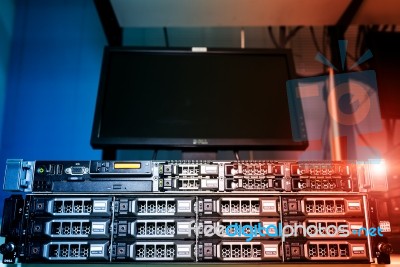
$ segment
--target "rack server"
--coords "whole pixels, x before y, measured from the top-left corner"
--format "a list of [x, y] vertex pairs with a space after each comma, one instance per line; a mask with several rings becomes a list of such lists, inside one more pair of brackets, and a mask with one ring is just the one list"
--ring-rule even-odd
[[0, 248], [3, 255], [3, 263], [64, 263], [77, 262], [94, 263], [163, 262], [210, 263], [239, 262], [243, 263], [266, 262], [341, 262], [370, 263], [376, 260], [381, 263], [389, 263], [391, 248], [386, 236], [390, 230], [390, 223], [381, 211], [387, 202], [381, 195], [388, 189], [384, 161], [349, 162], [253, 161], [38, 161], [8, 160], [4, 183], [4, 190], [15, 192], [5, 202], [3, 216], [2, 234], [6, 241]]

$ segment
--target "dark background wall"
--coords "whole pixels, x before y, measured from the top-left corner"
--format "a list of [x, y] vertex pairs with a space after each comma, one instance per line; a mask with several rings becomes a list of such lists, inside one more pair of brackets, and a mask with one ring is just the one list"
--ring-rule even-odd
[[[2, 183], [6, 158], [22, 158], [27, 160], [46, 159], [100, 159], [101, 153], [91, 148], [89, 143], [103, 50], [106, 40], [92, 0], [28, 0], [8, 1], [0, 0], [1, 20], [7, 19], [7, 24], [13, 24], [13, 32], [3, 30], [5, 24], [3, 20], [0, 31], [0, 46], [1, 60], [0, 81], [4, 81], [4, 86], [0, 88], [0, 129], [1, 133], [0, 154], [0, 179]], [[9, 54], [8, 59], [2, 56]]]

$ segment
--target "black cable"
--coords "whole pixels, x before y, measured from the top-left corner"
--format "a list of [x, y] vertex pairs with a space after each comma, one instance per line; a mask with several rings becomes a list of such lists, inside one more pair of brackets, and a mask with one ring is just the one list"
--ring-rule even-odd
[[[324, 160], [327, 160], [329, 156], [328, 151], [328, 147], [330, 147], [329, 138], [330, 121], [330, 117], [328, 109], [328, 106], [326, 106], [325, 114], [324, 119], [322, 125], [321, 138], [323, 157]], [[327, 85], [323, 88], [322, 93], [322, 98], [325, 102], [328, 97], [328, 90]], [[329, 75], [327, 72], [325, 75]]]
[[321, 52], [321, 50], [319, 45], [317, 41], [316, 34], [315, 36], [314, 28], [311, 26], [309, 27], [312, 38], [312, 40], [316, 49], [320, 54]]
[[380, 31], [384, 32], [388, 30], [387, 29], [389, 28], [389, 25], [384, 25]]
[[388, 137], [388, 141], [387, 143], [388, 149], [383, 155], [384, 157], [388, 157], [400, 147], [400, 143], [394, 144], [394, 136], [393, 134], [396, 128], [396, 119], [389, 119], [385, 120], [385, 129], [387, 133]]
[[168, 49], [170, 46], [169, 42], [169, 38], [168, 34], [167, 27], [163, 27], [164, 36], [165, 40], [165, 44]]
[[299, 30], [303, 28], [303, 26], [297, 26], [296, 28], [292, 29], [286, 37], [285, 43], [285, 47], [286, 45], [290, 40], [291, 39], [296, 35]]
[[368, 30], [368, 27], [363, 25], [360, 25], [358, 28], [357, 37], [356, 35], [355, 51], [354, 55], [356, 58], [360, 58], [360, 57], [366, 49], [365, 38], [366, 34]]
[[322, 49], [323, 55], [326, 55], [327, 54], [326, 45], [327, 28], [326, 26], [325, 26], [323, 26], [322, 44]]
[[268, 27], [268, 32], [271, 39], [276, 48], [280, 48], [280, 47], [274, 35], [273, 30], [271, 26]]
[[[368, 26], [361, 26], [359, 27], [360, 31], [360, 37], [358, 47], [358, 54], [354, 55], [357, 57], [355, 58], [360, 58], [363, 53], [368, 49], [366, 41], [367, 35], [367, 34], [370, 30]], [[360, 69], [363, 70], [368, 68], [364, 66], [366, 65], [360, 65]]]
[[349, 53], [350, 52], [346, 52], [346, 55], [355, 62], [357, 62], [357, 58]]
[[380, 25], [376, 24], [371, 26], [370, 26], [368, 30], [371, 31], [375, 31], [373, 32], [379, 31], [379, 29]]
[[156, 148], [153, 153], [152, 160], [155, 161], [157, 159], [158, 151]]
[[321, 138], [323, 157], [324, 161], [328, 159], [328, 147], [330, 147], [329, 144], [329, 132], [330, 124], [328, 111], [326, 109], [325, 117], [324, 115], [324, 120], [322, 125]]
[[240, 159], [239, 154], [237, 150], [235, 150], [234, 152], [233, 150], [235, 157], [236, 161], [240, 161]]
[[391, 119], [385, 119], [384, 122], [385, 128], [387, 135], [387, 146], [388, 148], [393, 147], [394, 143], [393, 141], [394, 139], [394, 125], [396, 124], [391, 123]]
[[299, 30], [303, 28], [303, 26], [298, 26], [290, 31], [288, 35], [286, 37], [286, 27], [284, 26], [279, 27], [279, 44], [275, 36], [273, 30], [274, 29], [270, 26], [268, 27], [267, 27], [270, 38], [276, 48], [282, 48], [286, 47], [286, 44], [296, 35]]
[[360, 52], [360, 48], [361, 34], [363, 30], [364, 25], [363, 27], [361, 24], [358, 28], [358, 29], [356, 37], [355, 47], [354, 54], [356, 58], [360, 58], [359, 57], [361, 53]]
[[281, 48], [284, 48], [286, 44], [286, 27], [284, 26], [280, 26], [279, 29], [279, 44]]

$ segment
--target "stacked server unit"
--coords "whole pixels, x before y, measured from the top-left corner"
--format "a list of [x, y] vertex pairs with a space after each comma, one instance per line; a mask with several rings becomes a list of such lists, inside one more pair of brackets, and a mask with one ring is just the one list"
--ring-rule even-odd
[[389, 262], [390, 246], [383, 235], [369, 234], [368, 230], [381, 225], [380, 232], [389, 232], [388, 223], [371, 212], [371, 207], [376, 207], [379, 193], [387, 189], [385, 174], [376, 170], [372, 162], [308, 162], [286, 161], [59, 161], [34, 161], [8, 160], [4, 184], [5, 190], [26, 192], [26, 195], [15, 194], [5, 200], [2, 230], [6, 242], [0, 247], [4, 263], [20, 263], [123, 262], [242, 262], [246, 263], [263, 262], [373, 262], [375, 257], [381, 262]]

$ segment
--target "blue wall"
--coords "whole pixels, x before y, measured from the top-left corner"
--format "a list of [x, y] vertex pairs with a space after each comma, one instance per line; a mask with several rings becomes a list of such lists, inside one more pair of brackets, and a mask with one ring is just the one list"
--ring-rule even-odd
[[94, 5], [92, 0], [17, 0], [16, 5], [15, 22], [6, 91], [6, 96], [0, 158], [0, 173], [4, 173], [4, 164], [7, 158], [22, 158], [27, 160], [46, 159], [96, 159], [101, 157], [100, 152], [92, 149], [90, 145], [90, 138], [94, 109], [97, 93], [103, 48], [107, 43]]
[[[0, 64], [0, 142], [2, 139], [2, 133], [4, 113], [5, 98], [6, 86], [6, 80], [8, 72], [9, 60], [9, 55], [11, 46], [13, 29], [14, 21], [15, 9], [15, 5], [14, 0], [4, 0], [0, 2]], [[0, 151], [3, 150], [1, 142], [0, 143]]]

